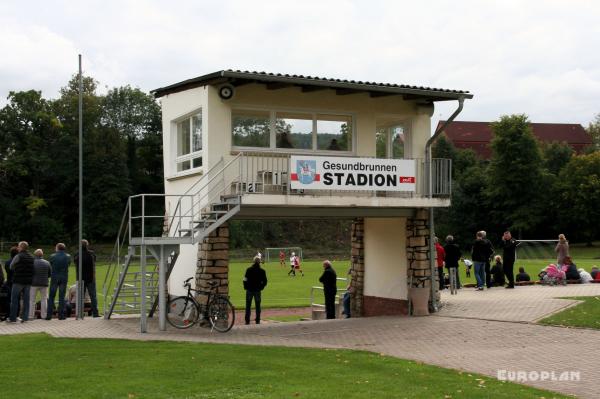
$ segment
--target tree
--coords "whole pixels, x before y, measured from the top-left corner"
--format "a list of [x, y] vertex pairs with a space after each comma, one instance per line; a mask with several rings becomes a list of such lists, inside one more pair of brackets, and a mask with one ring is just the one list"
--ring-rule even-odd
[[600, 113], [595, 116], [595, 117], [593, 121], [589, 123], [587, 130], [590, 135], [592, 139], [593, 147], [596, 151], [600, 150]]
[[600, 208], [597, 204], [600, 204], [600, 152], [596, 152], [586, 155], [574, 156], [560, 173], [559, 184], [559, 192], [560, 204], [559, 215], [564, 223], [574, 227], [573, 231], [590, 244], [600, 233]]
[[545, 169], [550, 173], [556, 176], [560, 173], [561, 169], [567, 165], [574, 153], [573, 149], [568, 144], [564, 143], [553, 142], [551, 143], [545, 143], [541, 144], [541, 147]]
[[502, 116], [498, 122], [492, 123], [493, 138], [491, 143], [492, 155], [488, 172], [488, 181], [487, 194], [494, 220], [508, 228], [516, 229], [519, 233], [526, 232], [535, 227], [540, 220], [544, 209], [542, 201], [546, 194], [542, 189], [543, 162], [538, 144], [532, 133], [527, 116], [522, 114], [520, 115]]

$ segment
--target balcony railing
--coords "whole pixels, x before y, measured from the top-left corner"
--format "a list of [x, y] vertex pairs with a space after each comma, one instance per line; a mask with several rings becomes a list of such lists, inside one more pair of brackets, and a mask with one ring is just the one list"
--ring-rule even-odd
[[415, 159], [416, 183], [416, 190], [407, 192], [372, 190], [293, 190], [290, 185], [290, 154], [239, 153], [238, 158], [239, 178], [233, 193], [244, 195], [249, 194], [272, 194], [293, 195], [344, 196], [386, 197], [409, 198], [449, 198], [451, 194], [452, 183], [451, 178], [451, 159], [433, 159], [431, 166], [431, 184], [429, 183], [425, 159]]

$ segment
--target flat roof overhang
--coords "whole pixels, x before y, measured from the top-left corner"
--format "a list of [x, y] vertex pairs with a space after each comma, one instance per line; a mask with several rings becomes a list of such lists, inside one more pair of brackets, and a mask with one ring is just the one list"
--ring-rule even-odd
[[209, 85], [217, 86], [228, 83], [236, 87], [251, 83], [265, 84], [268, 90], [274, 90], [292, 87], [300, 87], [301, 91], [307, 93], [322, 90], [335, 90], [337, 95], [344, 95], [360, 93], [368, 93], [372, 98], [397, 95], [402, 96], [404, 100], [420, 100], [427, 103], [438, 101], [458, 100], [459, 98], [471, 99], [474, 95], [466, 91], [397, 84], [313, 77], [309, 76], [231, 70], [219, 71], [156, 89], [152, 91], [156, 98], [202, 86]]

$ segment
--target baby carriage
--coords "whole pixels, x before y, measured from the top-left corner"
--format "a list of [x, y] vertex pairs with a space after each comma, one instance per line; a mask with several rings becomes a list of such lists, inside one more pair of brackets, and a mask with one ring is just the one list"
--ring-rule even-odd
[[550, 264], [540, 273], [541, 283], [548, 285], [566, 285], [566, 277], [565, 272], [558, 267], [554, 264]]

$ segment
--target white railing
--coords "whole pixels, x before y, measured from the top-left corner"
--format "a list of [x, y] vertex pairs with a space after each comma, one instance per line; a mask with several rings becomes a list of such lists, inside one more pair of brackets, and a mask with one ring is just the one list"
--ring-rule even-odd
[[290, 195], [305, 194], [321, 196], [354, 196], [416, 198], [434, 197], [449, 198], [451, 194], [451, 159], [433, 159], [431, 167], [431, 185], [428, 184], [427, 170], [424, 159], [414, 159], [415, 163], [417, 188], [415, 192], [396, 192], [373, 190], [369, 191], [361, 190], [292, 190], [290, 184], [290, 174], [294, 171], [290, 171], [290, 154], [239, 153], [239, 182], [236, 188], [239, 194], [281, 194]]

